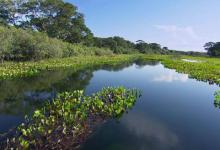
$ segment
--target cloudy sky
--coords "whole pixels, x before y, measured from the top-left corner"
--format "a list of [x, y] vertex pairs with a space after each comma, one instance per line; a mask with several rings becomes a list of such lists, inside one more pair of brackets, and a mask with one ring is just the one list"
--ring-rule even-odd
[[220, 8], [219, 10], [220, 0], [65, 0], [78, 6], [79, 10], [84, 13], [87, 26], [91, 29], [95, 36], [106, 37], [118, 35], [123, 37], [129, 40], [134, 41], [141, 39], [147, 42], [157, 42], [164, 46], [167, 46], [171, 49], [183, 50], [187, 51], [191, 50], [198, 51], [203, 51], [203, 44], [210, 41], [220, 41]]

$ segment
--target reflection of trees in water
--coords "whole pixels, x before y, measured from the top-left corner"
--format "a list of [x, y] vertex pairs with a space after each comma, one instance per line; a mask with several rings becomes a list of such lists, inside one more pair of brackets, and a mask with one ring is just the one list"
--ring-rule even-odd
[[[132, 65], [132, 62], [125, 63], [108, 65], [107, 64], [103, 65], [97, 65], [88, 67], [77, 71], [72, 69], [62, 69], [55, 71], [46, 71], [42, 72], [37, 76], [18, 79], [8, 80], [4, 80], [0, 81], [0, 115], [7, 117], [9, 115], [15, 117], [20, 117], [29, 114], [38, 108], [40, 108], [45, 101], [55, 97], [58, 92], [73, 91], [79, 89], [85, 89], [88, 84], [93, 76], [93, 72], [101, 69], [109, 71], [119, 71], [123, 69]], [[148, 65], [157, 64], [151, 62], [141, 61], [137, 61], [136, 64], [141, 66]], [[1, 130], [1, 124], [0, 127]]]
[[0, 114], [4, 114], [23, 115], [27, 114], [31, 112], [42, 105], [46, 100], [55, 97], [58, 92], [71, 91], [79, 89], [85, 89], [89, 82], [93, 76], [93, 72], [96, 70], [102, 69], [110, 71], [118, 71], [126, 67], [132, 65], [132, 63], [124, 63], [116, 65], [98, 65], [91, 67], [91, 66], [78, 71], [73, 70], [69, 69], [63, 69], [55, 71], [46, 71], [37, 76], [33, 77], [18, 79], [10, 80], [6, 80], [0, 81]]
[[35, 77], [16, 80], [7, 80], [1, 81], [0, 88], [0, 113], [13, 114], [19, 115], [20, 114], [26, 114], [40, 106], [46, 99], [49, 99], [55, 96], [57, 92], [68, 91], [78, 89], [83, 89], [88, 83], [92, 76], [92, 71], [86, 71], [72, 72], [68, 70], [63, 70], [61, 71], [45, 72], [40, 75], [41, 76]]
[[147, 65], [150, 66], [155, 66], [159, 64], [160, 62], [159, 61], [149, 60], [139, 59], [135, 61], [135, 64], [138, 65], [139, 68], [141, 68]]
[[91, 69], [85, 69], [87, 70], [77, 72], [70, 75], [63, 79], [59, 82], [54, 83], [53, 86], [55, 90], [56, 88], [56, 92], [60, 92], [69, 91], [79, 90], [80, 88], [80, 90], [85, 89], [85, 88], [89, 83], [89, 82], [93, 76], [93, 70]]
[[103, 65], [102, 64], [101, 69], [103, 69], [107, 71], [119, 71], [123, 69], [124, 68], [131, 66], [133, 63], [129, 62], [125, 63], [116, 65]]

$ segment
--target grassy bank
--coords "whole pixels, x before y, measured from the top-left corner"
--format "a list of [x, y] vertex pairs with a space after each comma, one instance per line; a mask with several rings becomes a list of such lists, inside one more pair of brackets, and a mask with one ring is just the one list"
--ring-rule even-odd
[[[37, 75], [40, 71], [47, 70], [54, 70], [64, 68], [70, 68], [76, 70], [81, 69], [85, 67], [96, 65], [116, 65], [121, 63], [130, 62], [140, 58], [146, 60], [152, 60], [161, 61], [167, 68], [176, 69], [177, 72], [189, 74], [193, 78], [203, 81], [207, 81], [213, 83], [220, 84], [220, 59], [216, 58], [200, 57], [184, 56], [162, 55], [145, 55], [138, 54], [134, 55], [122, 55], [100, 56], [82, 56], [66, 58], [52, 59], [37, 61], [14, 63], [16, 62], [7, 62], [0, 65], [0, 77], [1, 79], [21, 77]], [[193, 60], [198, 62], [189, 62], [183, 61], [183, 59]]]

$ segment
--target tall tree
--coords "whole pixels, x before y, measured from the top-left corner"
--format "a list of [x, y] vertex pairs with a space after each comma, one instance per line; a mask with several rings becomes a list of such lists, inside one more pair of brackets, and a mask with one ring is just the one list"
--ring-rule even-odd
[[217, 57], [215, 56], [219, 57], [220, 55], [220, 42], [215, 42], [217, 43], [211, 42], [209, 42], [205, 44], [204, 47], [207, 52], [208, 55], [210, 56], [214, 56]]
[[150, 43], [149, 45], [151, 49], [156, 50], [160, 50], [161, 49], [161, 45], [156, 43]]
[[17, 0], [1, 0], [0, 5], [0, 24], [2, 25], [15, 24], [15, 21], [17, 18], [16, 14], [17, 10], [16, 6], [18, 2]]
[[93, 35], [89, 29], [85, 24], [84, 18], [83, 14], [82, 14], [77, 11], [77, 7], [73, 5], [62, 0], [2, 0], [5, 2], [1, 3], [0, 13], [1, 11], [0, 19], [3, 23], [8, 24], [12, 24], [24, 28], [30, 28], [38, 31], [47, 33], [51, 37], [62, 39], [62, 40], [74, 43], [87, 43], [91, 42]]

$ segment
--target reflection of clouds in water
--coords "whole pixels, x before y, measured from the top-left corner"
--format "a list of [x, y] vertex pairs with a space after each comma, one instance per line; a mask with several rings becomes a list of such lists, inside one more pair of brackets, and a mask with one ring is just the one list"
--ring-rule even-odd
[[154, 78], [153, 81], [160, 82], [170, 82], [177, 81], [186, 82], [188, 79], [188, 75], [186, 74], [179, 74], [173, 71], [168, 71], [170, 72], [162, 74], [159, 76]]
[[164, 149], [174, 147], [178, 145], [178, 137], [171, 131], [165, 126], [161, 123], [152, 119], [147, 116], [144, 116], [140, 114], [129, 114], [129, 115], [124, 117], [122, 123], [124, 123], [126, 127], [130, 130], [130, 132], [134, 133], [137, 138], [139, 138], [143, 140], [143, 145], [141, 147], [145, 149], [146, 148], [146, 144], [149, 140], [151, 144], [150, 143], [151, 147], [153, 142], [154, 143], [156, 147], [161, 147]]

